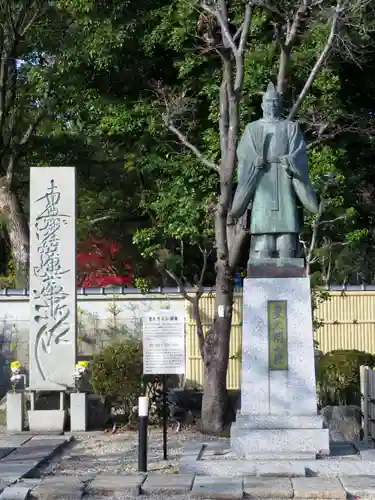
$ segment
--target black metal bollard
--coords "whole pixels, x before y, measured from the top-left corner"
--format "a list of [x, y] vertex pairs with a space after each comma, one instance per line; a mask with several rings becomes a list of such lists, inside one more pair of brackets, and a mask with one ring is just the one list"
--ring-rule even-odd
[[147, 458], [148, 436], [148, 408], [149, 406], [147, 397], [139, 397], [138, 402], [139, 428], [139, 438], [138, 461], [138, 472], [147, 472]]
[[167, 376], [163, 374], [163, 460], [167, 460], [167, 439], [168, 419], [168, 415], [167, 394]]

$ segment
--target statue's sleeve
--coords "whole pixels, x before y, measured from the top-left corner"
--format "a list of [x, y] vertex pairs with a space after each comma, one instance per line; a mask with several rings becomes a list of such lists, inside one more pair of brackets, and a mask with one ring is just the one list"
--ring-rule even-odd
[[238, 184], [233, 201], [231, 213], [234, 218], [238, 218], [242, 216], [248, 208], [254, 194], [257, 183], [259, 177], [260, 171], [255, 165], [255, 161], [258, 156], [256, 142], [258, 142], [254, 138], [254, 132], [250, 126], [247, 126], [242, 136], [237, 149], [238, 169]]
[[318, 212], [318, 203], [316, 195], [311, 183], [308, 170], [308, 155], [305, 141], [297, 123], [291, 123], [291, 131], [288, 159], [294, 168], [292, 183], [297, 196], [304, 207], [311, 212], [315, 213]]

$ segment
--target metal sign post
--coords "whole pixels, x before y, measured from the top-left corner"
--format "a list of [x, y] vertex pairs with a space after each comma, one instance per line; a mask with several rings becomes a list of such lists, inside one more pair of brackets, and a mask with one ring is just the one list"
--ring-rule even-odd
[[167, 375], [163, 375], [163, 458], [166, 462], [167, 458], [167, 438], [168, 416], [167, 394]]
[[163, 459], [167, 461], [167, 442], [168, 420], [167, 387], [167, 375], [181, 375], [185, 373], [185, 330], [184, 317], [168, 310], [149, 313], [144, 317], [143, 326], [143, 371], [144, 375], [162, 375], [163, 393], [162, 409], [163, 425]]

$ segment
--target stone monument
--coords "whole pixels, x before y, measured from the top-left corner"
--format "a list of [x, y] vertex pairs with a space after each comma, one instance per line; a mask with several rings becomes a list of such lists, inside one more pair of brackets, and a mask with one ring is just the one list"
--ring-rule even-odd
[[310, 282], [305, 269], [304, 260], [300, 257], [298, 240], [303, 208], [317, 213], [318, 203], [309, 178], [306, 144], [297, 123], [282, 119], [280, 115], [280, 98], [271, 82], [262, 98], [263, 118], [247, 125], [238, 147], [238, 184], [231, 211], [234, 221], [251, 210], [250, 224], [251, 244], [248, 265], [248, 277], [244, 280], [243, 301], [242, 378], [241, 409], [231, 430], [231, 447], [238, 455], [246, 459], [314, 458], [318, 452], [329, 453], [329, 435], [317, 410]]
[[[30, 320], [29, 345], [29, 390], [31, 394], [31, 410], [29, 414], [29, 425], [36, 430], [53, 430], [45, 427], [61, 427], [65, 414], [64, 396], [67, 388], [72, 387], [76, 358], [76, 219], [76, 176], [74, 167], [31, 167], [30, 172]], [[35, 410], [35, 393], [41, 391], [60, 391], [60, 410]]]

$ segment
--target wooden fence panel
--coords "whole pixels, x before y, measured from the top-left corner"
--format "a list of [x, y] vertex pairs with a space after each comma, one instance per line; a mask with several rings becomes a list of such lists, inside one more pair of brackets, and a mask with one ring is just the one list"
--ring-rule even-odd
[[[375, 291], [357, 291], [338, 292], [334, 291], [330, 292], [329, 299], [318, 305], [315, 316], [318, 320], [322, 322], [322, 326], [315, 332], [315, 339], [319, 342], [319, 347], [324, 353], [338, 349], [357, 349], [375, 354]], [[192, 316], [191, 304], [187, 300], [185, 304], [187, 312], [187, 350], [186, 354], [187, 362], [186, 379], [188, 383], [198, 387], [202, 386], [204, 373], [203, 366], [198, 347], [195, 322]], [[242, 293], [237, 293], [235, 297], [233, 313], [233, 321], [231, 333], [230, 356], [236, 354], [240, 348], [242, 336]], [[214, 293], [208, 293], [203, 296], [200, 303], [201, 314], [205, 332], [213, 322], [215, 298]], [[228, 389], [240, 389], [240, 379], [241, 365], [239, 361], [231, 359], [229, 363], [227, 379]]]

